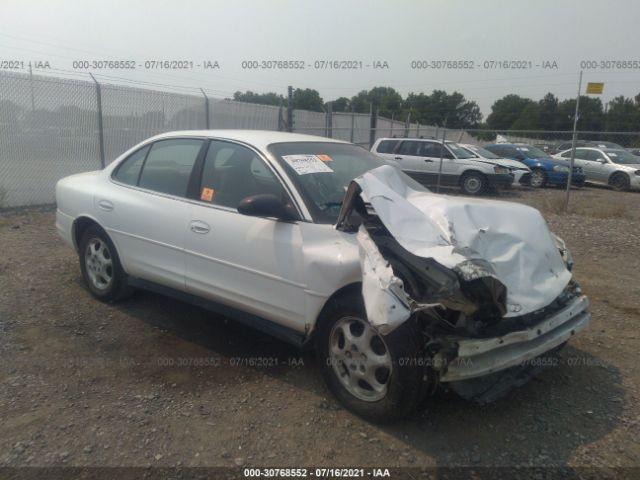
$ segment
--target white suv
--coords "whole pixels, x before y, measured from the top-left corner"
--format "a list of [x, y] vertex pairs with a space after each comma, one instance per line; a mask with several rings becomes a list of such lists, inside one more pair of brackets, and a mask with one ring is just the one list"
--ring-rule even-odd
[[[488, 189], [509, 188], [514, 181], [514, 177], [506, 166], [490, 164], [479, 160], [471, 153], [454, 142], [445, 142], [445, 148], [441, 155], [442, 141], [427, 139], [414, 139], [380, 138], [374, 144], [371, 151], [399, 168], [416, 180], [426, 186], [432, 186], [437, 184], [440, 171], [440, 185], [459, 187], [466, 193], [472, 195], [478, 195], [483, 193]], [[442, 166], [440, 170], [440, 160], [442, 156]]]

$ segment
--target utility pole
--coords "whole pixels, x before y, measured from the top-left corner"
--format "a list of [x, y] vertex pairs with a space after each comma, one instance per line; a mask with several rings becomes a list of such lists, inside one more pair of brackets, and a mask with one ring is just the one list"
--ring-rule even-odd
[[293, 88], [292, 86], [288, 86], [288, 93], [287, 116], [287, 131], [289, 132], [293, 132]]
[[572, 140], [570, 163], [567, 181], [565, 203], [564, 208], [565, 214], [568, 210], [569, 202], [570, 198], [570, 194], [573, 172], [575, 157], [577, 134], [577, 125], [579, 114], [579, 107], [583, 72], [581, 69], [579, 77], [578, 92], [576, 100], [576, 105], [575, 109], [574, 118]]

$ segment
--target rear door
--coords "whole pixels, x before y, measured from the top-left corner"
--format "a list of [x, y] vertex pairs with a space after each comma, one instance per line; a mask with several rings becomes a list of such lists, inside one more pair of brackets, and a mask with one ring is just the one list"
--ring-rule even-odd
[[159, 140], [133, 153], [118, 166], [112, 176], [112, 183], [102, 190], [95, 192], [95, 206], [101, 223], [114, 241], [126, 272], [131, 275], [181, 290], [185, 289], [184, 230], [187, 224], [189, 205], [186, 199], [187, 191], [193, 167], [199, 154], [203, 153], [204, 140], [192, 138]]
[[278, 176], [258, 153], [249, 147], [230, 141], [212, 140], [202, 163], [198, 184], [198, 199], [191, 204], [183, 231], [186, 236], [186, 281], [188, 290], [192, 293], [257, 315], [298, 330], [304, 329], [305, 291], [303, 271], [301, 222], [285, 222], [270, 218], [248, 216], [238, 213], [237, 206], [244, 197], [259, 194], [273, 194], [282, 198], [285, 203], [293, 203]]
[[401, 141], [400, 139], [385, 139], [377, 143], [374, 153], [379, 156], [389, 161], [393, 164], [397, 164], [394, 158], [396, 154], [395, 152], [399, 145]]

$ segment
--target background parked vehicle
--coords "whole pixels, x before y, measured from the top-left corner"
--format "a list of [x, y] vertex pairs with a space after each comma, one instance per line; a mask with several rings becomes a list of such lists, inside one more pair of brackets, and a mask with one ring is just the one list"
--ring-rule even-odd
[[[531, 169], [531, 173], [530, 186], [538, 188], [549, 186], [562, 186], [567, 184], [569, 169], [565, 163], [553, 158], [541, 150], [531, 145], [518, 143], [499, 143], [486, 145], [483, 147], [497, 155], [519, 161]], [[585, 181], [585, 177], [580, 167], [574, 167], [572, 178], [572, 185], [583, 186]]]
[[[640, 189], [640, 157], [636, 156], [624, 149], [611, 149], [587, 147], [576, 148], [574, 164], [583, 170], [587, 181], [611, 186], [616, 190]], [[570, 160], [572, 149], [556, 154], [556, 158], [568, 164]]]
[[503, 158], [484, 148], [473, 144], [459, 144], [464, 148], [474, 155], [477, 160], [492, 164], [507, 167], [513, 176], [513, 186], [529, 185], [531, 170], [521, 162], [511, 159]]
[[480, 195], [490, 188], [496, 189], [509, 187], [514, 182], [508, 167], [495, 164], [491, 165], [486, 162], [479, 161], [475, 155], [454, 142], [446, 142], [443, 152], [441, 141], [425, 139], [412, 139], [380, 138], [373, 145], [371, 151], [398, 167], [414, 179], [427, 186], [433, 186], [437, 184], [440, 165], [440, 159], [442, 154], [442, 168], [440, 182], [441, 186], [453, 186], [460, 187], [462, 191], [470, 195]]
[[[593, 147], [597, 148], [620, 149], [625, 148], [615, 142], [601, 141], [576, 140], [576, 147]], [[558, 145], [557, 149], [557, 153], [563, 152], [565, 150], [572, 148], [572, 142], [570, 141], [568, 142], [564, 142]]]

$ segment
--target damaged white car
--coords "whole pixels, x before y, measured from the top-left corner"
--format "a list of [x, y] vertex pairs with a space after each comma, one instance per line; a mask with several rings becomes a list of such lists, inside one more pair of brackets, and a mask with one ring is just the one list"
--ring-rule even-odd
[[314, 345], [329, 389], [351, 410], [373, 420], [387, 420], [408, 414], [441, 384], [468, 398], [488, 402], [534, 374], [537, 358], [557, 349], [589, 323], [588, 302], [571, 276], [572, 257], [562, 241], [550, 233], [542, 216], [533, 208], [511, 203], [433, 194], [393, 167], [356, 145], [325, 138], [278, 132], [220, 130], [165, 133], [140, 143], [101, 171], [67, 177], [57, 184], [57, 230], [78, 251], [82, 274], [90, 292], [100, 300], [113, 301], [137, 287], [150, 289], [201, 305], [297, 345]]

